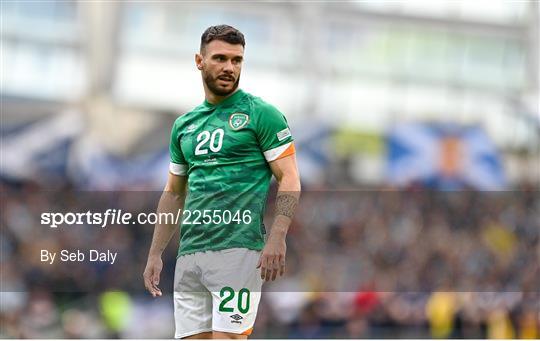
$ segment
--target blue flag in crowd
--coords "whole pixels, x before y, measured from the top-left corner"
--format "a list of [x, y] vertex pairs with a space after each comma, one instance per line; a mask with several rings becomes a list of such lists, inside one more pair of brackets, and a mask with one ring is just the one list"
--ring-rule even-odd
[[473, 188], [481, 190], [502, 190], [506, 184], [506, 180], [499, 153], [493, 143], [482, 128], [478, 126], [464, 126], [452, 124], [418, 123], [410, 123], [397, 126], [387, 135], [387, 181], [392, 184], [400, 186], [405, 186], [415, 183], [420, 183], [433, 188], [447, 190], [456, 190], [464, 188]]

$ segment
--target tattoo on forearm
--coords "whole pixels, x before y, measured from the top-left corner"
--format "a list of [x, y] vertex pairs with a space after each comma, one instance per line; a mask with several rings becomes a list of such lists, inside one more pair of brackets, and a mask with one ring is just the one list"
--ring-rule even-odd
[[276, 201], [276, 210], [275, 215], [283, 215], [291, 219], [293, 218], [296, 208], [298, 204], [298, 200], [295, 196], [288, 194], [278, 194]]

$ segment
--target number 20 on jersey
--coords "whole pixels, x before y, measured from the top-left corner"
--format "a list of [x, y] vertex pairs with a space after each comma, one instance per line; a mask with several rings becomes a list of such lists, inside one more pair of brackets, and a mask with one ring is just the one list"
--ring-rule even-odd
[[212, 152], [219, 152], [222, 148], [224, 133], [224, 129], [218, 128], [211, 133], [206, 130], [198, 134], [197, 139], [197, 144], [195, 150], [195, 155], [203, 155], [208, 154], [208, 148]]

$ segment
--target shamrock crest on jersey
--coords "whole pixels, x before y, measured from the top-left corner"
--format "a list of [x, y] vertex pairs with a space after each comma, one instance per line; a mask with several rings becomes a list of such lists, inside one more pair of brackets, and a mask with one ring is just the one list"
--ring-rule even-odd
[[247, 125], [249, 121], [249, 117], [247, 114], [241, 113], [234, 113], [230, 115], [229, 120], [229, 126], [234, 130], [239, 130]]

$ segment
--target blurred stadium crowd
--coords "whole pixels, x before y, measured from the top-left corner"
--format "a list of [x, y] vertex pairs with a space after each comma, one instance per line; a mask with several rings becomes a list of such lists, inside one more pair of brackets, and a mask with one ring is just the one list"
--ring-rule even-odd
[[[434, 337], [499, 338], [540, 338], [540, 215], [540, 195], [532, 186], [523, 184], [517, 191], [499, 192], [481, 192], [473, 190], [454, 192], [436, 192], [417, 186], [398, 191], [332, 191], [326, 188], [306, 188], [300, 209], [288, 237], [288, 269], [285, 277], [276, 282], [266, 283], [253, 338], [415, 338]], [[40, 213], [63, 207], [73, 211], [104, 206], [121, 209], [131, 212], [153, 212], [158, 196], [158, 192], [108, 192], [92, 198], [88, 193], [74, 191], [68, 184], [60, 191], [52, 193], [42, 192], [39, 185], [29, 182], [2, 185], [2, 288], [1, 320], [3, 337], [86, 338], [90, 337], [167, 338], [173, 333], [171, 289], [177, 242], [166, 251], [161, 286], [167, 296], [154, 301], [145, 293], [141, 277], [153, 228], [149, 225], [110, 226], [104, 232], [88, 226], [63, 227], [50, 231], [38, 221]], [[90, 246], [119, 251], [119, 259], [113, 267], [85, 262], [51, 266], [39, 261], [39, 250], [86, 249]]]

